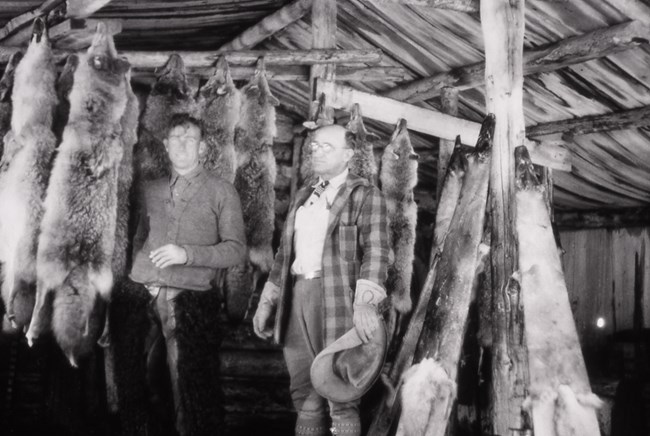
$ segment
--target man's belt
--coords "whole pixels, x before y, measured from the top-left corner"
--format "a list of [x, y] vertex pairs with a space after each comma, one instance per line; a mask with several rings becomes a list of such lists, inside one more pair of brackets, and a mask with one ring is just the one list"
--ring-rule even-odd
[[295, 280], [310, 280], [322, 277], [322, 271], [318, 270], [317, 271], [313, 271], [308, 273], [302, 274], [294, 274]]

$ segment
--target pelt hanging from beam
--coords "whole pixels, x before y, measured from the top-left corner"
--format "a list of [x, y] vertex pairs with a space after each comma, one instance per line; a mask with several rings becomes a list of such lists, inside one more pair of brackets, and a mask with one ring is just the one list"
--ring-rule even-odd
[[326, 104], [326, 96], [323, 92], [318, 100], [314, 100], [310, 106], [310, 113], [308, 121], [302, 123], [308, 130], [301, 151], [301, 159], [299, 185], [301, 186], [305, 183], [310, 182], [314, 177], [312, 166], [312, 151], [310, 146], [312, 139], [312, 131], [319, 127], [335, 124], [334, 109]]
[[7, 136], [5, 160], [7, 167], [0, 177], [0, 203], [2, 207], [0, 218], [1, 241], [0, 258], [3, 262], [3, 280], [2, 293], [7, 315], [14, 327], [24, 328], [29, 324], [34, 305], [37, 274], [37, 244], [39, 227], [43, 214], [43, 204], [56, 142], [52, 129], [53, 115], [57, 100], [55, 89], [56, 71], [51, 47], [44, 21], [38, 18], [34, 23], [32, 37], [26, 54], [16, 68], [12, 97], [13, 107], [11, 132]]
[[229, 310], [229, 315], [236, 319], [242, 317], [246, 303], [254, 288], [257, 277], [256, 271], [266, 272], [270, 270], [273, 260], [272, 241], [275, 217], [275, 195], [276, 163], [272, 149], [273, 139], [277, 134], [275, 106], [280, 103], [271, 93], [266, 76], [263, 59], [259, 59], [255, 74], [241, 90], [242, 98], [240, 117], [235, 134], [235, 148], [237, 156], [237, 168], [234, 183], [241, 200], [248, 251], [248, 260], [238, 266], [230, 268], [227, 273], [226, 282]]
[[360, 107], [358, 103], [355, 103], [352, 108], [349, 121], [345, 127], [350, 131], [355, 133], [357, 142], [356, 146], [355, 153], [349, 163], [350, 172], [364, 178], [373, 184], [377, 184], [377, 165], [374, 157], [372, 139], [379, 137], [368, 132], [364, 125]]
[[235, 129], [239, 120], [241, 104], [241, 94], [234, 83], [225, 57], [219, 57], [214, 74], [200, 90], [198, 104], [204, 128], [204, 140], [207, 146], [207, 153], [204, 163], [205, 168], [212, 171], [229, 182], [233, 184], [237, 164], [234, 141]]
[[389, 222], [389, 238], [394, 255], [394, 262], [389, 268], [386, 286], [392, 300], [393, 307], [400, 313], [407, 313], [411, 308], [410, 286], [412, 277], [415, 241], [415, 231], [417, 220], [417, 207], [414, 201], [413, 190], [417, 182], [418, 155], [414, 153], [406, 126], [406, 120], [400, 119], [388, 145], [382, 157], [382, 165], [380, 175], [381, 187], [387, 202]]
[[137, 181], [153, 180], [170, 174], [171, 166], [163, 141], [167, 135], [171, 118], [178, 113], [195, 113], [195, 102], [189, 85], [183, 60], [178, 54], [172, 54], [167, 62], [157, 75], [157, 79], [147, 99], [140, 127], [139, 140], [134, 149], [135, 169], [135, 177]]
[[[2, 159], [4, 147], [4, 137], [11, 127], [12, 104], [11, 99], [12, 92], [16, 67], [24, 55], [22, 52], [15, 52], [10, 58], [7, 64], [4, 72], [0, 80], [0, 159]], [[2, 167], [0, 162], [0, 172]]]
[[112, 259], [115, 241], [117, 206], [118, 171], [122, 156], [121, 120], [127, 104], [126, 81], [130, 63], [118, 57], [112, 38], [101, 22], [86, 54], [81, 56], [70, 95], [70, 113], [48, 187], [38, 250], [38, 274], [36, 306], [27, 336], [30, 343], [42, 333], [44, 308], [49, 293], [53, 294], [52, 307], [52, 329], [57, 342], [72, 365], [76, 367], [79, 357], [91, 351], [101, 328], [100, 306], [109, 299], [113, 284]]

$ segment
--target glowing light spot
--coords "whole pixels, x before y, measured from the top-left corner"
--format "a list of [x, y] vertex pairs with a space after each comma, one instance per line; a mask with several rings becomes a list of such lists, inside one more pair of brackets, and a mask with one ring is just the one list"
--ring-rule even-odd
[[599, 317], [596, 322], [596, 326], [599, 328], [604, 328], [605, 324], [605, 319], [603, 317]]

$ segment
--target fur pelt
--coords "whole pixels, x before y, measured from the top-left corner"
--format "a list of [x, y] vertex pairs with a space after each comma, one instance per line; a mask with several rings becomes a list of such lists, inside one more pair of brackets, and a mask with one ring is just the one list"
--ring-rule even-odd
[[0, 175], [0, 203], [2, 207], [0, 214], [0, 259], [3, 263], [3, 275], [2, 294], [7, 316], [15, 327], [25, 328], [29, 323], [34, 304], [35, 295], [37, 242], [39, 227], [43, 214], [43, 201], [48, 181], [56, 141], [51, 129], [53, 112], [57, 102], [55, 87], [56, 73], [52, 51], [43, 21], [39, 19], [35, 23], [32, 37], [26, 54], [16, 68], [16, 78], [12, 95], [14, 106], [11, 125], [21, 129], [10, 132], [13, 151], [5, 172]]
[[311, 102], [310, 109], [309, 120], [302, 124], [308, 129], [305, 137], [301, 151], [300, 177], [299, 182], [300, 186], [312, 180], [314, 176], [312, 166], [312, 151], [310, 145], [312, 141], [312, 133], [316, 128], [334, 124], [334, 109], [326, 104], [326, 97], [323, 92], [318, 99]]
[[[414, 365], [406, 371], [402, 377], [402, 387], [401, 391], [402, 411], [397, 430], [396, 436], [424, 436], [428, 434], [427, 430], [431, 423], [444, 422], [449, 416], [456, 394], [456, 383], [450, 379], [444, 368], [433, 359], [427, 358]], [[445, 410], [435, 410], [434, 406], [436, 402], [442, 402], [443, 398], [448, 400], [442, 403], [448, 406]]]
[[355, 103], [352, 108], [349, 121], [345, 127], [350, 131], [355, 133], [357, 142], [355, 152], [348, 165], [350, 172], [364, 178], [373, 184], [377, 184], [377, 167], [373, 150], [373, 145], [372, 140], [376, 135], [369, 133], [364, 125], [360, 107], [358, 103]]
[[140, 125], [139, 140], [135, 147], [134, 153], [135, 165], [135, 177], [137, 182], [156, 179], [169, 174], [171, 166], [168, 155], [163, 143], [169, 129], [169, 123], [173, 115], [179, 113], [186, 113], [195, 114], [196, 110], [195, 103], [187, 78], [184, 62], [179, 54], [172, 54], [165, 65], [158, 74], [156, 82], [153, 86], [146, 102]]
[[[14, 79], [14, 74], [17, 66], [23, 56], [22, 52], [15, 52], [9, 59], [8, 63], [0, 80], [0, 159], [2, 158], [4, 149], [4, 136], [11, 128], [12, 100], [11, 98], [12, 94]], [[1, 159], [0, 161], [0, 172], [2, 166]]]
[[75, 366], [80, 355], [90, 350], [103, 323], [97, 309], [97, 299], [108, 300], [113, 284], [112, 261], [116, 228], [118, 171], [123, 153], [121, 130], [121, 120], [127, 104], [126, 77], [130, 66], [126, 60], [118, 58], [112, 38], [101, 22], [88, 52], [81, 57], [74, 75], [74, 82], [70, 97], [70, 111], [69, 118], [52, 172], [47, 192], [38, 250], [38, 273], [36, 306], [27, 336], [30, 343], [41, 333], [44, 322], [42, 318], [44, 303], [49, 293], [53, 293], [52, 312], [52, 325], [55, 338], [71, 364]]
[[279, 104], [278, 100], [271, 94], [263, 65], [260, 61], [254, 76], [242, 90], [241, 114], [235, 135], [235, 148], [237, 156], [237, 170], [234, 184], [241, 199], [250, 262], [262, 271], [269, 271], [273, 261], [272, 240], [274, 228], [274, 219], [276, 164], [272, 150], [273, 140], [277, 132], [275, 107]]
[[414, 201], [413, 190], [417, 182], [418, 155], [414, 153], [406, 127], [406, 120], [400, 119], [388, 145], [383, 154], [380, 176], [382, 191], [386, 199], [389, 219], [389, 238], [394, 255], [394, 262], [389, 267], [386, 287], [391, 296], [393, 307], [400, 313], [407, 313], [411, 308], [410, 285], [412, 276], [415, 241], [415, 231], [417, 220], [417, 207]]
[[596, 410], [603, 406], [603, 402], [594, 394], [590, 392], [581, 394], [574, 392], [573, 388], [566, 384], [559, 384], [556, 390], [532, 386], [529, 395], [524, 402], [523, 407], [533, 414], [534, 424], [537, 432], [547, 435], [564, 436], [584, 436], [600, 434], [597, 417]]
[[69, 97], [73, 84], [74, 73], [79, 63], [79, 58], [77, 54], [70, 54], [67, 58], [64, 66], [58, 78], [56, 86], [56, 90], [58, 98], [58, 105], [55, 112], [53, 127], [53, 130], [57, 139], [57, 144], [61, 142], [64, 129], [68, 121], [70, 106]]
[[204, 140], [207, 146], [207, 152], [204, 163], [204, 167], [214, 172], [222, 178], [233, 184], [235, 176], [236, 160], [234, 140], [235, 130], [240, 114], [241, 102], [241, 94], [233, 82], [227, 62], [224, 56], [219, 58], [214, 74], [200, 90], [198, 104], [204, 128]]

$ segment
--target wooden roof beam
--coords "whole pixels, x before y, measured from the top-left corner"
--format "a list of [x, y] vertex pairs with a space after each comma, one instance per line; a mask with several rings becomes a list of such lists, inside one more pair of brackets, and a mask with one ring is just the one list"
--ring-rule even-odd
[[479, 12], [479, 4], [478, 0], [370, 0], [369, 3], [380, 4], [396, 4], [409, 5], [422, 6], [465, 12]]
[[[357, 90], [331, 81], [319, 80], [318, 87], [319, 91], [327, 94], [329, 104], [335, 108], [349, 110], [355, 102], [360, 105], [365, 118], [373, 119], [393, 125], [399, 117], [407, 120], [409, 129], [431, 135], [445, 140], [454, 140], [456, 135], [460, 135], [462, 143], [469, 146], [474, 146], [477, 141], [481, 125], [476, 122], [452, 116], [442, 113]], [[556, 142], [540, 143], [535, 141], [525, 140], [532, 160], [536, 164], [563, 171], [571, 171], [571, 160], [570, 153]]]
[[650, 219], [650, 208], [645, 207], [636, 209], [606, 210], [589, 212], [581, 211], [556, 211], [555, 216], [555, 222], [559, 230], [565, 230], [605, 228], [640, 227], [646, 227]]
[[11, 35], [23, 28], [30, 25], [34, 19], [40, 16], [45, 15], [58, 8], [65, 8], [65, 0], [47, 0], [38, 7], [14, 18], [7, 23], [0, 31], [0, 40], [3, 44], [7, 43], [6, 39]]
[[540, 124], [526, 128], [527, 136], [536, 137], [560, 133], [572, 135], [581, 135], [585, 134], [650, 126], [650, 106], [644, 107], [601, 115], [595, 115]]
[[[553, 71], [590, 60], [607, 56], [614, 53], [630, 49], [649, 42], [650, 38], [650, 27], [642, 22], [631, 21], [570, 38], [538, 48], [525, 51], [523, 57], [524, 66], [523, 71], [524, 75]], [[426, 100], [440, 95], [441, 89], [446, 86], [452, 86], [462, 90], [478, 87], [484, 84], [485, 66], [484, 62], [480, 62], [401, 85], [386, 91], [382, 95], [401, 101], [412, 102]]]
[[274, 13], [264, 18], [258, 23], [244, 31], [232, 40], [219, 48], [216, 52], [222, 52], [249, 49], [291, 24], [300, 19], [310, 11], [312, 6], [313, 0], [295, 0], [295, 1], [283, 7]]

